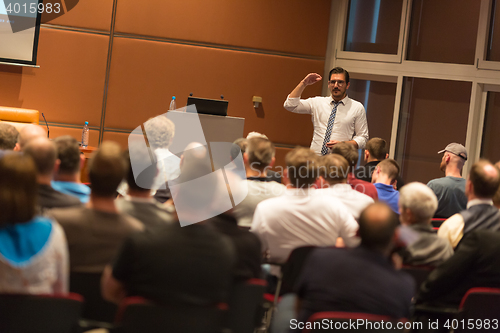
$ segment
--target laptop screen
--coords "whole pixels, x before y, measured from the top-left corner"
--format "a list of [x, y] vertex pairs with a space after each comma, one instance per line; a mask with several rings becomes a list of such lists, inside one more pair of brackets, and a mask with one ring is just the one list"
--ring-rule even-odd
[[[227, 116], [228, 101], [224, 100], [220, 100], [208, 99], [202, 98], [188, 97], [187, 104], [188, 106], [194, 104], [196, 107], [196, 112], [201, 114], [205, 114], [221, 116]], [[187, 112], [194, 112], [194, 108], [187, 108]]]

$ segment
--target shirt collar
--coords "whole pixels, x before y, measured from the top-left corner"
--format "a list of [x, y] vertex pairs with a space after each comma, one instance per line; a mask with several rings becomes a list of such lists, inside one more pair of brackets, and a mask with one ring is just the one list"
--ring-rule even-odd
[[[348, 98], [349, 98], [347, 94], [346, 95], [341, 101], [338, 102], [345, 106]], [[331, 95], [330, 94], [329, 101], [331, 105], [333, 105], [335, 101], [333, 99]]]
[[467, 209], [468, 209], [473, 206], [482, 204], [493, 205], [493, 201], [490, 199], [475, 199], [468, 201], [467, 205]]

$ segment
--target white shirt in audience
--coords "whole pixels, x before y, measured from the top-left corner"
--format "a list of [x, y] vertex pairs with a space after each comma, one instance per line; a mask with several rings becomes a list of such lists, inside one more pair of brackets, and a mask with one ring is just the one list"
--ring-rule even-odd
[[323, 193], [334, 197], [341, 201], [347, 208], [356, 220], [358, 220], [361, 213], [366, 207], [375, 202], [372, 198], [364, 194], [353, 189], [351, 185], [342, 183], [343, 184], [336, 184], [327, 188], [317, 190], [319, 193]]
[[303, 246], [334, 246], [338, 237], [342, 237], [346, 245], [351, 247], [358, 245], [359, 241], [356, 235], [358, 224], [344, 204], [333, 196], [327, 195], [315, 189], [287, 189], [284, 195], [262, 201], [258, 205], [254, 215], [251, 231], [257, 234], [261, 240], [264, 251], [268, 251], [269, 262], [284, 263], [293, 249]]

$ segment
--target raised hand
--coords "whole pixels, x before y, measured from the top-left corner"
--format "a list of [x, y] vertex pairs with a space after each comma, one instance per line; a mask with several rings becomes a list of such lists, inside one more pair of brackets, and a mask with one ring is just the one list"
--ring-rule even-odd
[[322, 80], [322, 78], [319, 74], [315, 73], [310, 73], [301, 81], [306, 85], [311, 85], [317, 82]]

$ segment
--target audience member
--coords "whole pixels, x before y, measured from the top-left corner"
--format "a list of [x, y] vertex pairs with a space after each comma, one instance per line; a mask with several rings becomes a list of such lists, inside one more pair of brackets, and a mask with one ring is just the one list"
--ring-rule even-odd
[[[493, 202], [494, 206], [500, 209], [500, 185], [495, 195], [492, 200], [493, 200]], [[496, 168], [500, 170], [500, 161], [495, 164]]]
[[359, 158], [358, 151], [352, 144], [346, 143], [337, 143], [332, 147], [331, 153], [338, 154], [344, 157], [348, 162], [350, 167], [349, 172], [347, 176], [347, 183], [351, 185], [351, 187], [357, 191], [367, 195], [376, 201], [378, 198], [377, 190], [374, 185], [368, 182], [358, 179], [354, 176], [354, 171], [357, 164]]
[[432, 229], [431, 222], [438, 205], [437, 199], [433, 191], [423, 184], [417, 182], [413, 182], [403, 187], [400, 192], [399, 203], [400, 220], [402, 225], [410, 227], [416, 234], [419, 237], [399, 252], [405, 265], [424, 265], [437, 266], [453, 255], [453, 249], [448, 241], [437, 236], [436, 232]]
[[[276, 181], [276, 182], [280, 183], [282, 182], [281, 178], [281, 174], [272, 170], [269, 167], [266, 171], [266, 181]], [[264, 134], [253, 131], [248, 134], [246, 138], [248, 140], [255, 138], [260, 138], [265, 139], [270, 141], [266, 135]], [[242, 150], [243, 154], [245, 151]], [[272, 166], [271, 164], [270, 167]]]
[[347, 182], [347, 176], [349, 172], [349, 165], [346, 159], [340, 155], [336, 154], [330, 154], [321, 156], [319, 172], [322, 186], [325, 190], [317, 190], [326, 192], [327, 195], [332, 195], [345, 205], [356, 220], [358, 220], [361, 213], [366, 207], [374, 202], [374, 200], [368, 196], [353, 189]]
[[[103, 297], [118, 304], [125, 296], [141, 296], [163, 304], [170, 304], [178, 306], [182, 304], [213, 305], [226, 299], [233, 277], [236, 258], [233, 244], [230, 239], [208, 226], [206, 221], [180, 227], [178, 223], [164, 224], [129, 237], [125, 242], [112, 267], [108, 266], [104, 274], [102, 282]], [[207, 163], [207, 151], [205, 146], [190, 144], [183, 155], [180, 179], [182, 183], [196, 179], [203, 178], [203, 185], [216, 191], [217, 182], [213, 177], [202, 177], [212, 169]], [[181, 186], [172, 190], [175, 205], [178, 210], [185, 207], [177, 204], [179, 195], [185, 200], [189, 198], [198, 198], [197, 205], [190, 205], [196, 210], [207, 203], [215, 200], [213, 196], [200, 194], [199, 187]], [[235, 221], [219, 220], [222, 223], [230, 222], [236, 227]], [[243, 248], [243, 244], [239, 244], [239, 249]]]
[[[371, 182], [373, 172], [380, 161], [388, 158], [388, 151], [389, 147], [384, 139], [378, 138], [372, 138], [366, 143], [364, 154], [365, 166], [361, 166], [355, 170], [355, 177], [364, 181]], [[399, 191], [405, 184], [403, 180], [399, 174], [398, 176], [396, 185], [396, 189]]]
[[465, 192], [468, 200], [467, 209], [450, 217], [450, 218], [443, 222], [438, 231], [438, 236], [442, 237], [448, 240], [455, 249], [464, 235], [474, 230], [487, 229], [494, 231], [500, 229], [500, 212], [493, 204], [492, 199], [500, 185], [500, 171], [487, 160], [480, 160], [471, 167], [465, 187]]
[[[60, 163], [57, 159], [57, 149], [54, 143], [43, 137], [37, 137], [29, 140], [29, 143], [23, 146], [24, 153], [33, 158], [37, 171], [38, 193], [38, 204], [42, 210], [58, 207], [65, 207], [82, 205], [79, 199], [73, 196], [67, 195], [55, 190], [51, 185], [54, 173], [58, 168]], [[20, 131], [22, 132], [26, 127], [25, 127]]]
[[[172, 212], [168, 210], [167, 206], [161, 204], [151, 196], [151, 188], [158, 171], [156, 160], [151, 164], [148, 152], [133, 144], [129, 144], [129, 150], [125, 152], [124, 156], [125, 160], [129, 167], [126, 178], [128, 186], [128, 194], [126, 197], [117, 199], [115, 203], [119, 211], [132, 216], [140, 221], [147, 227], [155, 227], [153, 226], [174, 222]], [[144, 170], [139, 174], [134, 173], [134, 167], [136, 173], [140, 170]]]
[[16, 153], [12, 153], [0, 158], [0, 227], [0, 293], [52, 294], [57, 293], [66, 293], [68, 289], [68, 256], [66, 240], [61, 226], [47, 218], [36, 215], [37, 185], [37, 173], [35, 165], [31, 157]]
[[245, 166], [247, 180], [245, 181], [248, 189], [248, 194], [233, 210], [233, 215], [237, 218], [239, 226], [246, 227], [251, 227], [252, 221], [257, 204], [266, 199], [276, 197], [282, 195], [286, 189], [284, 185], [271, 181], [267, 177], [267, 171], [273, 164], [275, 160], [275, 150], [274, 146], [269, 140], [257, 137], [248, 140], [248, 146], [246, 150], [243, 154], [243, 158]]
[[398, 199], [399, 201], [399, 192], [394, 188], [397, 177], [400, 171], [400, 167], [396, 161], [392, 159], [387, 159], [382, 161], [377, 165], [375, 170], [372, 176], [372, 182], [375, 186], [377, 190], [379, 200], [388, 204], [394, 212], [399, 214]]
[[419, 293], [416, 298], [417, 303], [424, 303], [436, 306], [452, 307], [458, 308], [462, 298], [470, 288], [478, 287], [493, 288], [500, 288], [500, 233], [495, 231], [487, 230], [476, 230], [465, 235], [460, 245], [453, 256], [435, 269], [428, 277], [421, 287]]
[[19, 150], [18, 145], [18, 141], [19, 133], [17, 129], [13, 126], [9, 124], [1, 122], [0, 123], [0, 150]]
[[80, 172], [85, 161], [85, 156], [79, 151], [79, 144], [77, 140], [70, 136], [62, 136], [54, 139], [57, 149], [57, 155], [59, 162], [59, 166], [54, 176], [54, 179], [51, 184], [54, 189], [58, 191], [78, 198], [82, 203], [86, 203], [89, 201], [90, 189], [87, 185], [81, 183], [81, 176]]
[[145, 122], [144, 125], [150, 147], [153, 149], [157, 159], [159, 172], [152, 189], [166, 188], [166, 183], [178, 177], [180, 173], [180, 158], [170, 152], [169, 148], [173, 140], [175, 133], [175, 124], [164, 115], [160, 115]]
[[463, 145], [456, 143], [450, 143], [446, 148], [437, 153], [444, 153], [440, 165], [440, 170], [445, 173], [445, 177], [430, 180], [427, 185], [434, 191], [438, 199], [438, 208], [435, 214], [435, 218], [448, 218], [457, 213], [466, 209], [467, 201], [467, 197], [465, 193], [465, 180], [461, 175], [463, 166], [467, 159], [467, 151]]
[[23, 150], [27, 143], [33, 139], [41, 137], [46, 138], [47, 134], [44, 129], [40, 126], [32, 124], [29, 124], [25, 126], [19, 131], [18, 141], [18, 145], [15, 149]]
[[[318, 175], [318, 157], [312, 150], [305, 148], [296, 148], [287, 154], [286, 159], [287, 168], [284, 175], [291, 185], [282, 196], [265, 200], [259, 203], [255, 212], [251, 230], [257, 234], [261, 240], [264, 251], [271, 262], [280, 263], [285, 262], [292, 250], [298, 247], [310, 245], [323, 246], [331, 246], [335, 245], [337, 238], [341, 237], [348, 246], [354, 246], [357, 242], [356, 233], [358, 226], [355, 220], [341, 201], [331, 196], [322, 195], [313, 187]], [[271, 274], [276, 275], [278, 270], [273, 270]]]
[[367, 207], [361, 214], [359, 221], [359, 233], [361, 240], [361, 245], [354, 249], [326, 248], [315, 249], [307, 259], [296, 287], [296, 292], [299, 298], [298, 306], [299, 312], [298, 321], [305, 322], [314, 312], [329, 311], [354, 312], [388, 316], [396, 319], [409, 318], [411, 302], [415, 287], [413, 279], [409, 276], [395, 269], [392, 265], [389, 258], [393, 245], [393, 240], [398, 221], [396, 216], [386, 204], [376, 203]]
[[94, 154], [89, 165], [89, 177], [91, 184], [90, 202], [85, 206], [63, 209], [54, 209], [50, 213], [63, 227], [67, 238], [70, 256], [70, 270], [76, 272], [95, 273], [102, 272], [104, 268], [116, 255], [124, 239], [133, 232], [143, 230], [143, 225], [139, 221], [125, 214], [118, 213], [114, 202], [117, 187], [127, 172], [127, 166], [124, 160], [119, 145], [113, 142], [103, 142], [101, 146]]

